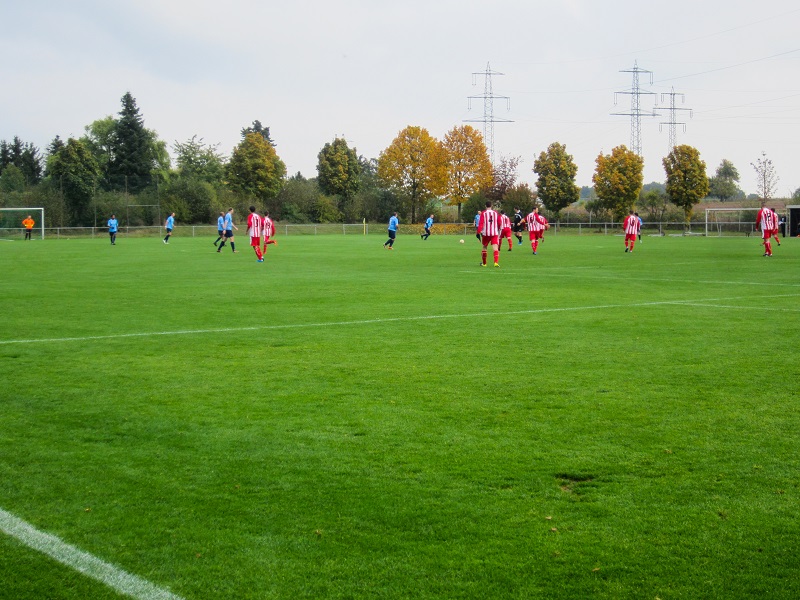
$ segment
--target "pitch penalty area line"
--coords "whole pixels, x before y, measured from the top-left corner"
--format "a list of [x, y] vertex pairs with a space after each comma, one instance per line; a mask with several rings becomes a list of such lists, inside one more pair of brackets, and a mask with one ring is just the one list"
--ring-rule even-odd
[[[477, 312], [469, 313], [390, 317], [332, 322], [323, 322], [207, 329], [195, 329], [155, 332], [145, 332], [73, 337], [30, 339], [0, 340], [0, 345], [78, 342], [118, 339], [229, 333], [237, 333], [251, 331], [285, 330], [338, 327], [362, 325], [381, 324], [447, 319], [457, 319], [496, 316], [505, 316], [524, 315], [632, 308], [699, 303], [709, 303], [736, 300], [754, 300], [753, 296], [736, 296], [734, 297], [659, 301], [634, 303], [623, 303], [530, 309], [511, 311]], [[781, 294], [754, 297], [768, 299], [786, 297], [798, 297], [800, 294]]]
[[55, 536], [37, 529], [27, 522], [0, 508], [0, 530], [20, 542], [27, 547], [45, 554], [58, 562], [102, 583], [122, 594], [141, 600], [182, 600], [182, 598], [139, 577], [131, 574], [67, 543]]

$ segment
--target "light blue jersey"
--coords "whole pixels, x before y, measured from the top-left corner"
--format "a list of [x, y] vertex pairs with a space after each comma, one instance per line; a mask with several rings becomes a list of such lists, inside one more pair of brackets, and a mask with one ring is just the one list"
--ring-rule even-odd
[[425, 224], [425, 228], [429, 230], [432, 226], [434, 221], [432, 217], [428, 217], [426, 220]]
[[227, 231], [232, 231], [233, 227], [232, 219], [232, 215], [230, 213], [226, 213], [225, 217], [224, 218], [224, 229]]
[[480, 218], [481, 213], [480, 212], [476, 214], [474, 220], [474, 226], [477, 228], [479, 224]]
[[392, 216], [389, 221], [388, 228], [391, 231], [397, 231], [398, 225], [399, 225], [399, 221], [397, 217], [396, 216]]
[[117, 219], [111, 218], [113, 219], [109, 219], [108, 224], [109, 233], [116, 233], [118, 229], [118, 223]]
[[222, 231], [223, 230], [225, 229], [225, 219], [223, 216], [219, 216], [221, 217], [218, 217], [218, 230]]
[[165, 228], [170, 230], [174, 228], [174, 218], [171, 214], [166, 220], [166, 223]]

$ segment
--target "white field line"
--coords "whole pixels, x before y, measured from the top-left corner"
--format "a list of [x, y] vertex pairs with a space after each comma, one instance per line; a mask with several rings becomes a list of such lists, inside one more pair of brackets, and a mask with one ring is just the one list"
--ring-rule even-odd
[[[690, 280], [670, 278], [653, 278], [641, 277], [635, 276], [634, 281], [639, 282], [673, 283], [692, 284], [715, 285], [784, 287], [790, 288], [793, 287], [800, 287], [800, 283], [763, 282], [755, 281]], [[585, 279], [609, 280], [613, 281], [625, 279], [630, 280], [630, 276], [614, 276], [592, 275], [581, 271], [580, 278]], [[548, 276], [570, 278], [577, 276], [570, 273], [561, 273], [548, 269], [542, 271], [537, 274], [538, 277], [546, 277]], [[528, 271], [516, 270], [495, 270], [492, 273], [517, 276], [523, 273], [529, 273]], [[463, 270], [459, 272], [471, 274], [482, 273], [486, 270]]]
[[38, 530], [28, 523], [0, 508], [0, 530], [19, 541], [26, 546], [43, 553], [63, 564], [110, 587], [120, 593], [141, 600], [181, 600], [181, 597], [110, 564], [63, 541], [58, 537]]
[[[170, 336], [211, 334], [294, 329], [339, 327], [359, 325], [382, 324], [444, 319], [455, 319], [498, 316], [505, 316], [598, 310], [674, 305], [735, 300], [753, 300], [750, 296], [729, 297], [688, 300], [675, 300], [622, 304], [593, 305], [570, 307], [561, 307], [508, 311], [393, 317], [359, 320], [259, 326], [150, 332], [55, 338], [0, 340], [0, 345], [95, 341], [100, 340]], [[800, 294], [782, 294], [756, 297], [766, 299], [788, 297], [798, 297]]]
[[775, 308], [765, 309], [764, 307], [746, 306], [728, 305], [712, 304], [700, 302], [675, 302], [676, 305], [696, 307], [720, 309], [745, 310], [752, 311], [761, 311], [768, 310], [782, 312], [800, 312], [800, 309], [782, 308]]

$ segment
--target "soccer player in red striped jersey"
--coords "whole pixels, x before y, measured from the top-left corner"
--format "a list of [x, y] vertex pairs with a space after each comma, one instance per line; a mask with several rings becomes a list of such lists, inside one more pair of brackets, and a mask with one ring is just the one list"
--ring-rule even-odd
[[772, 235], [779, 246], [780, 246], [779, 231], [779, 218], [774, 208], [771, 209], [774, 216], [774, 223], [775, 225], [772, 231]]
[[269, 216], [269, 212], [266, 211], [262, 219], [262, 231], [264, 240], [263, 245], [263, 252], [266, 253], [268, 245], [272, 244], [277, 245], [277, 241], [270, 238], [275, 237], [275, 230], [274, 223]]
[[777, 229], [777, 215], [769, 208], [765, 206], [762, 206], [757, 215], [756, 222], [756, 227], [761, 230], [763, 243], [765, 251], [764, 256], [772, 256], [771, 238], [774, 229]]
[[477, 229], [481, 237], [482, 249], [482, 261], [481, 266], [486, 266], [487, 262], [488, 246], [492, 246], [495, 267], [499, 267], [499, 248], [498, 248], [500, 228], [500, 215], [497, 211], [493, 210], [491, 201], [487, 201], [485, 210], [480, 213]]
[[623, 227], [625, 234], [625, 252], [633, 252], [634, 245], [641, 228], [641, 222], [638, 216], [637, 217], [632, 209], [623, 222]]
[[504, 211], [500, 211], [500, 225], [499, 246], [502, 246], [503, 239], [507, 239], [508, 245], [508, 251], [512, 251], [511, 221]]
[[550, 227], [546, 218], [537, 211], [539, 211], [538, 206], [534, 206], [532, 212], [527, 215], [525, 219], [529, 233], [529, 239], [531, 243], [531, 247], [534, 255], [538, 254], [537, 253], [539, 241], [543, 238], [543, 232]]
[[251, 246], [254, 250], [257, 257], [257, 262], [264, 262], [263, 255], [260, 248], [262, 225], [262, 221], [261, 216], [256, 213], [255, 205], [249, 207], [250, 212], [247, 223], [247, 232], [251, 242]]

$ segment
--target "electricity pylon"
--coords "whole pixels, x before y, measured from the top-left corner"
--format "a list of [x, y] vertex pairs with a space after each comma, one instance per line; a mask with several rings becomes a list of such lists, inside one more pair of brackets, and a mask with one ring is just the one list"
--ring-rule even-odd
[[654, 111], [648, 112], [642, 112], [640, 97], [643, 95], [655, 95], [654, 93], [640, 88], [639, 75], [645, 73], [650, 75], [650, 86], [653, 82], [653, 75], [652, 71], [640, 69], [635, 61], [634, 68], [620, 71], [626, 73], [632, 73], [632, 77], [633, 81], [631, 90], [625, 91], [615, 92], [615, 106], [617, 102], [617, 94], [631, 95], [631, 107], [630, 112], [624, 113], [611, 113], [612, 115], [623, 116], [629, 116], [631, 119], [631, 150], [636, 154], [641, 156], [641, 116], [658, 116]]
[[669, 111], [669, 121], [659, 123], [659, 130], [661, 131], [663, 125], [669, 125], [669, 153], [677, 146], [676, 125], [682, 125], [685, 133], [686, 129], [686, 122], [676, 122], [676, 115], [679, 110], [689, 111], [690, 119], [692, 116], [692, 109], [675, 106], [676, 97], [679, 95], [684, 103], [685, 99], [684, 94], [674, 92], [674, 87], [670, 93], [662, 93], [661, 98], [663, 103], [665, 97], [669, 97], [669, 107], [662, 109]]
[[505, 75], [503, 73], [492, 71], [488, 62], [485, 72], [472, 72], [473, 86], [476, 85], [476, 77], [483, 74], [484, 80], [484, 91], [483, 95], [468, 96], [468, 110], [471, 110], [472, 99], [483, 99], [483, 118], [479, 119], [468, 119], [463, 122], [483, 122], [483, 138], [489, 152], [491, 162], [494, 164], [494, 123], [499, 122], [514, 122], [511, 120], [494, 117], [494, 99], [502, 99], [506, 100], [507, 110], [510, 110], [510, 100], [509, 96], [495, 95], [492, 88], [492, 76], [497, 75]]

